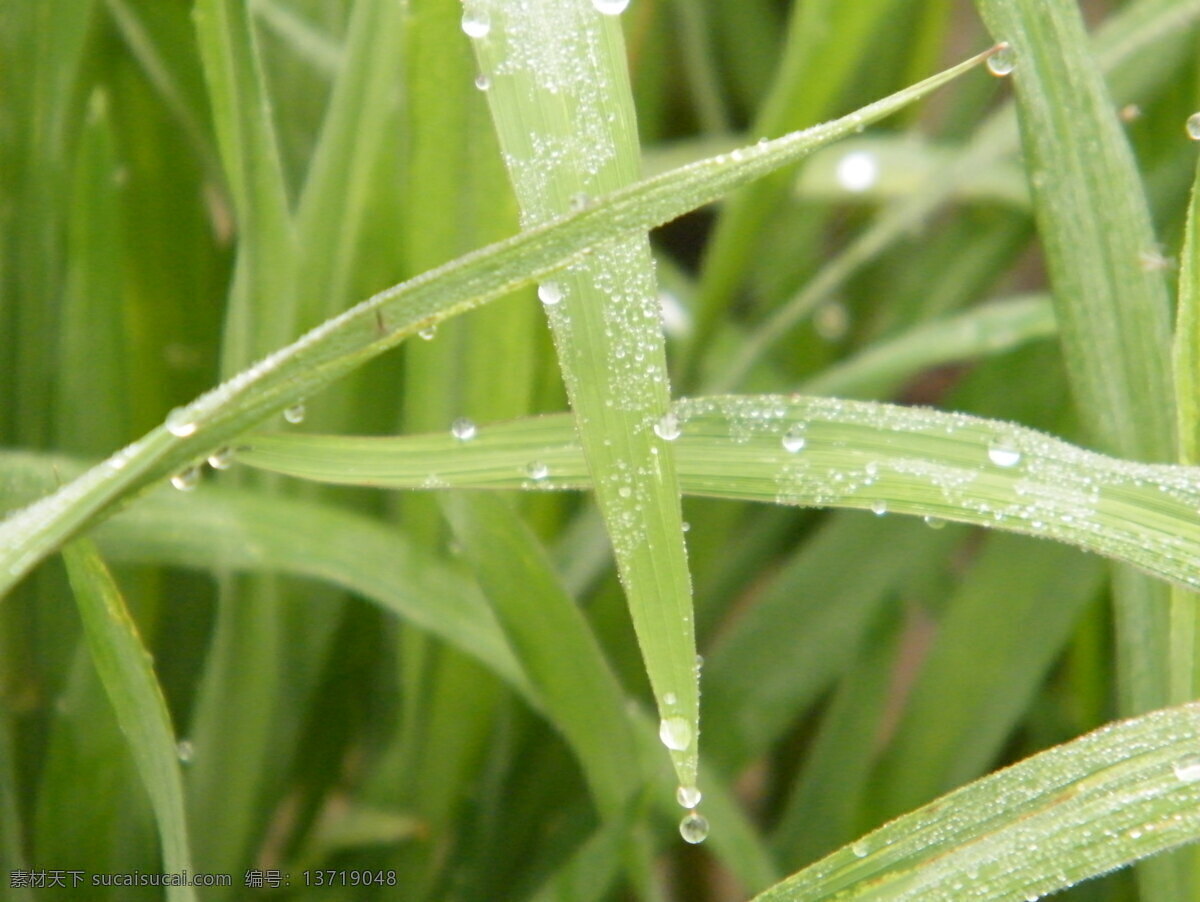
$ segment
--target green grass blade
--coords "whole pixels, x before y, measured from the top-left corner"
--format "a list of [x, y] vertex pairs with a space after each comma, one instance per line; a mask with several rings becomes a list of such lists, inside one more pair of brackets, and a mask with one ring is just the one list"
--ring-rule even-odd
[[[943, 518], [1054, 539], [1122, 561], [1188, 587], [1200, 581], [1194, 567], [1200, 539], [1200, 478], [1194, 468], [1123, 461], [1085, 450], [1018, 425], [929, 409], [798, 396], [738, 396], [681, 400], [672, 409], [682, 433], [675, 446], [684, 492], [717, 497], [809, 506], [833, 506]], [[414, 488], [580, 489], [590, 486], [582, 454], [566, 416], [548, 416], [483, 427], [469, 443], [439, 435], [395, 439], [273, 435], [256, 435], [242, 455], [246, 462], [278, 472], [335, 483]], [[549, 477], [532, 480], [524, 465], [535, 457], [549, 466]]]
[[1178, 403], [1179, 458], [1182, 463], [1192, 465], [1200, 463], [1200, 164], [1198, 164], [1196, 179], [1193, 185], [1182, 249], [1180, 255], [1179, 297], [1174, 338], [1173, 375]]
[[633, 736], [624, 709], [624, 695], [581, 611], [562, 587], [545, 554], [522, 520], [513, 513], [505, 500], [492, 494], [458, 492], [444, 495], [443, 508], [509, 642], [545, 702], [547, 714], [566, 737], [583, 765], [597, 805], [607, 819], [619, 817], [628, 805], [636, 786], [637, 762]]
[[843, 899], [929, 900], [1015, 899], [1039, 897], [1200, 837], [1200, 758], [1200, 708], [1191, 705], [1159, 711], [1112, 725], [1047, 751], [969, 785], [883, 827], [756, 897], [756, 902], [776, 902], [832, 897]]
[[273, 413], [301, 400], [428, 325], [478, 306], [534, 279], [543, 278], [581, 255], [592, 245], [621, 234], [643, 231], [703, 204], [817, 147], [890, 113], [981, 63], [986, 53], [835, 122], [697, 164], [616, 192], [590, 209], [484, 249], [364, 301], [181, 409], [171, 421], [178, 435], [161, 426], [47, 498], [9, 516], [0, 526], [0, 593], [4, 593], [51, 550], [94, 521], [118, 501], [215, 450]]
[[[664, 739], [683, 787], [695, 788], [698, 768], [699, 692], [690, 580], [683, 537], [679, 488], [669, 443], [655, 429], [670, 401], [664, 338], [659, 320], [656, 279], [646, 234], [605, 243], [539, 289], [544, 300], [553, 291], [547, 314], [598, 505], [604, 517], [644, 661], [662, 718]], [[480, 2], [465, 6], [464, 29], [471, 33], [472, 15], [490, 23], [490, 31], [473, 37], [483, 76], [491, 79], [488, 98], [525, 225], [543, 224], [598, 195], [622, 188], [638, 179], [640, 153], [619, 23], [586, 3], [536, 2], [520, 5]]]
[[[63, 550], [91, 653], [154, 808], [161, 839], [164, 871], [172, 874], [191, 871], [182, 779], [175, 736], [170, 717], [150, 659], [116, 585], [92, 544], [82, 540]], [[197, 898], [191, 886], [170, 886], [166, 897], [173, 902], [193, 902]]]

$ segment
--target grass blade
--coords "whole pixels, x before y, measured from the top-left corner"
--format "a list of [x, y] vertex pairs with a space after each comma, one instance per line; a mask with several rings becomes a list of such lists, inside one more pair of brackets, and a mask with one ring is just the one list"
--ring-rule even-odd
[[[91, 654], [153, 805], [161, 839], [164, 871], [177, 874], [191, 871], [182, 779], [174, 731], [169, 713], [150, 660], [116, 585], [91, 543], [82, 540], [65, 548], [64, 556], [79, 608]], [[173, 902], [194, 902], [196, 897], [191, 885], [167, 887], [167, 898]]]
[[1039, 897], [1200, 837], [1200, 762], [1194, 752], [1200, 742], [1200, 708], [1189, 704], [1113, 724], [971, 784], [885, 826], [756, 897], [756, 902], [779, 902], [830, 897], [842, 899], [931, 900], [1014, 899]]

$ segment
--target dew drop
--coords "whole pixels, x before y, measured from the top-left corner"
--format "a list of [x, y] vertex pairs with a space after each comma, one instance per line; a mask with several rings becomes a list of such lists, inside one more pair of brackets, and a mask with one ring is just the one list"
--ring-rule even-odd
[[283, 417], [288, 423], [295, 424], [299, 424], [303, 422], [306, 416], [306, 405], [302, 402], [286, 408], [283, 412]]
[[569, 202], [569, 208], [571, 213], [578, 213], [587, 209], [591, 203], [591, 197], [585, 192], [580, 192], [573, 195]]
[[199, 481], [200, 475], [200, 468], [194, 466], [183, 470], [171, 476], [170, 481], [171, 485], [176, 489], [180, 491], [191, 491], [195, 489]]
[[690, 725], [685, 718], [676, 716], [662, 719], [660, 723], [659, 736], [664, 746], [671, 750], [680, 751], [686, 750], [692, 743], [692, 733]]
[[490, 19], [486, 12], [478, 9], [469, 9], [464, 12], [461, 25], [463, 32], [469, 37], [477, 39], [485, 37], [489, 34], [491, 26]]
[[1173, 764], [1173, 770], [1175, 775], [1180, 781], [1189, 783], [1200, 781], [1200, 755], [1192, 755], [1183, 758]]
[[189, 417], [187, 411], [183, 408], [175, 408], [168, 413], [165, 422], [166, 429], [176, 437], [187, 437], [193, 435], [197, 430], [198, 426], [196, 422]]
[[209, 466], [216, 470], [224, 470], [229, 468], [233, 465], [234, 454], [232, 449], [228, 447], [223, 447], [209, 456], [207, 459]]
[[685, 534], [691, 530], [691, 526], [690, 522], [686, 521], [681, 521], [681, 529]]
[[869, 190], [878, 182], [879, 166], [875, 154], [860, 150], [847, 153], [841, 158], [836, 167], [836, 178], [839, 184], [844, 190], [854, 193], [859, 193]]
[[694, 786], [688, 787], [680, 785], [677, 789], [676, 798], [681, 807], [688, 809], [695, 809], [702, 799], [702, 794], [700, 790]]
[[1015, 69], [1015, 57], [1011, 47], [1007, 42], [1002, 42], [996, 46], [995, 50], [987, 60], [986, 64], [990, 73], [998, 77], [1008, 76]]
[[1021, 461], [1021, 452], [1014, 447], [1010, 442], [1002, 439], [997, 439], [990, 444], [988, 450], [988, 458], [996, 466], [1007, 468], [1015, 466]]
[[554, 306], [562, 301], [564, 294], [562, 288], [557, 282], [550, 281], [540, 284], [537, 291], [540, 301], [547, 306]]
[[549, 468], [544, 462], [535, 460], [529, 463], [526, 468], [526, 473], [532, 480], [542, 480], [548, 477], [549, 473]]
[[1195, 141], [1200, 141], [1200, 112], [1193, 113], [1186, 121], [1185, 126], [1186, 132], [1189, 138]]
[[790, 429], [782, 436], [782, 445], [784, 449], [790, 453], [797, 453], [805, 448], [807, 441], [803, 427], [798, 426]]
[[474, 81], [476, 88], [481, 91], [486, 91], [490, 89], [491, 85], [491, 80], [486, 74], [478, 74]]
[[628, 7], [630, 0], [593, 0], [593, 6], [599, 12], [606, 15], [619, 15]]
[[709, 825], [706, 819], [695, 811], [691, 811], [681, 820], [679, 828], [680, 834], [685, 841], [691, 844], [700, 844], [708, 837]]
[[437, 328], [436, 324], [422, 329], [418, 331], [418, 335], [422, 340], [429, 341], [433, 340], [436, 336], [437, 332]]
[[192, 741], [184, 739], [178, 742], [176, 748], [178, 758], [181, 763], [185, 764], [190, 763], [194, 755], [194, 747]]
[[679, 437], [681, 433], [681, 428], [677, 419], [674, 414], [668, 413], [655, 423], [653, 428], [655, 433], [662, 439], [666, 441], [673, 441]]
[[926, 515], [922, 518], [927, 526], [932, 529], [939, 530], [944, 528], [946, 524], [946, 520], [930, 515]]
[[668, 706], [672, 706], [676, 704], [677, 700], [676, 694], [672, 692], [669, 692], [664, 695], [663, 700], [664, 704]]
[[451, 433], [454, 438], [463, 441], [468, 441], [472, 439], [476, 436], [477, 430], [476, 424], [469, 418], [462, 417], [454, 420], [451, 425]]
[[867, 844], [863, 841], [860, 840], [853, 843], [850, 848], [853, 854], [858, 858], [862, 858], [866, 857], [869, 851]]
[[886, 500], [879, 500], [873, 501], [870, 507], [871, 511], [877, 516], [882, 516], [886, 514], [888, 510], [888, 505]]

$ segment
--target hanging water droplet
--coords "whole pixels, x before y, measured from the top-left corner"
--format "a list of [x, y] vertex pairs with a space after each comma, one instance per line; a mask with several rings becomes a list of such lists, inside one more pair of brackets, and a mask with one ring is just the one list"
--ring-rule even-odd
[[630, 0], [593, 0], [593, 6], [599, 12], [606, 15], [619, 15], [628, 7]]
[[433, 340], [436, 336], [437, 332], [437, 325], [435, 324], [422, 329], [418, 331], [418, 335], [422, 340], [429, 341]]
[[653, 428], [656, 434], [665, 441], [673, 441], [679, 437], [681, 433], [681, 427], [676, 417], [671, 413], [667, 413], [659, 420], [655, 424]]
[[680, 834], [685, 841], [691, 844], [700, 844], [708, 837], [709, 827], [707, 820], [696, 812], [692, 810], [681, 820], [679, 828]]
[[690, 725], [686, 719], [682, 717], [675, 716], [662, 719], [660, 723], [659, 738], [668, 749], [678, 751], [686, 750], [692, 743], [692, 733]]
[[295, 424], [299, 424], [303, 422], [306, 416], [306, 406], [303, 401], [287, 408], [283, 412], [283, 417], [288, 423]]
[[791, 453], [796, 453], [803, 450], [807, 442], [803, 426], [796, 426], [788, 430], [782, 437], [782, 445], [785, 450]]
[[988, 458], [996, 466], [1007, 468], [1015, 466], [1021, 461], [1021, 452], [1012, 445], [1007, 439], [996, 439], [988, 446]]
[[199, 467], [193, 466], [185, 469], [171, 476], [170, 481], [171, 485], [176, 489], [182, 491], [191, 491], [195, 489], [199, 481], [200, 475], [200, 471]]
[[847, 153], [839, 160], [836, 169], [836, 178], [840, 186], [848, 192], [859, 193], [866, 191], [875, 185], [879, 176], [879, 166], [876, 156], [871, 152], [860, 150]]
[[1183, 758], [1173, 764], [1173, 770], [1176, 777], [1183, 782], [1195, 782], [1200, 781], [1200, 755], [1192, 755]]
[[477, 432], [476, 424], [469, 418], [462, 417], [454, 420], [451, 425], [451, 433], [453, 437], [461, 441], [468, 441], [474, 438]]
[[694, 809], [698, 806], [702, 799], [702, 794], [700, 790], [694, 786], [688, 787], [682, 785], [677, 788], [676, 797], [680, 806], [686, 809]]
[[170, 410], [165, 421], [165, 426], [170, 433], [177, 437], [187, 437], [197, 432], [198, 424], [190, 418], [187, 411], [181, 407]]
[[1185, 126], [1186, 132], [1189, 138], [1196, 141], [1200, 141], [1200, 112], [1193, 113], [1186, 121]]
[[536, 460], [529, 463], [526, 468], [526, 473], [532, 480], [542, 480], [548, 477], [549, 473], [549, 468], [544, 462]]
[[190, 763], [194, 755], [194, 747], [192, 742], [186, 739], [177, 742], [177, 755], [180, 762], [184, 764]]
[[990, 73], [998, 77], [1008, 76], [1015, 69], [1015, 57], [1011, 47], [1007, 42], [1002, 42], [996, 46], [993, 53], [988, 58], [986, 64]]
[[461, 24], [463, 32], [469, 37], [477, 39], [485, 37], [489, 34], [491, 25], [489, 16], [486, 12], [477, 8], [468, 7], [464, 12]]
[[216, 470], [224, 470], [230, 468], [233, 462], [234, 454], [232, 449], [228, 447], [223, 447], [209, 456], [207, 459], [209, 466]]
[[562, 301], [564, 294], [562, 288], [557, 282], [549, 281], [539, 285], [537, 292], [540, 300], [545, 306], [554, 306]]
[[886, 514], [888, 510], [888, 504], [886, 500], [881, 499], [873, 501], [870, 507], [871, 511], [877, 516], [882, 516]]
[[477, 89], [481, 91], [486, 91], [490, 89], [491, 85], [491, 79], [485, 74], [480, 74], [476, 76], [474, 83]]
[[929, 528], [937, 530], [943, 529], [946, 525], [946, 521], [940, 518], [930, 515], [925, 515], [923, 519], [925, 523]]

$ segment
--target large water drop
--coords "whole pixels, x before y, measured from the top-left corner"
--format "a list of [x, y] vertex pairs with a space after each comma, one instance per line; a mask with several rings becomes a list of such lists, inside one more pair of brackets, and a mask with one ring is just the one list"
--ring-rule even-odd
[[790, 453], [796, 453], [804, 449], [807, 443], [807, 439], [803, 427], [793, 427], [786, 432], [782, 438], [782, 445], [784, 449]]
[[700, 790], [693, 786], [689, 787], [680, 785], [677, 789], [676, 798], [680, 806], [686, 809], [693, 809], [697, 807], [702, 799], [702, 794]]
[[198, 427], [197, 423], [191, 419], [184, 408], [175, 408], [168, 413], [165, 422], [166, 429], [176, 437], [187, 437], [195, 433]]
[[1173, 765], [1173, 771], [1175, 775], [1180, 781], [1189, 783], [1200, 781], [1200, 755], [1193, 755], [1182, 758]]
[[709, 825], [706, 819], [696, 812], [692, 810], [681, 820], [679, 828], [680, 834], [685, 841], [692, 844], [700, 844], [708, 837]]
[[529, 463], [526, 468], [526, 473], [529, 478], [539, 481], [549, 477], [549, 468], [544, 462], [535, 460]]
[[662, 719], [660, 723], [659, 736], [664, 746], [671, 750], [680, 751], [688, 749], [692, 742], [692, 731], [689, 723], [684, 717], [673, 716]]
[[299, 424], [303, 422], [306, 416], [306, 405], [301, 402], [287, 408], [283, 412], [283, 417], [288, 423], [295, 424]]
[[593, 5], [598, 12], [607, 15], [619, 15], [628, 7], [630, 0], [593, 0]]
[[549, 281], [539, 285], [537, 292], [539, 298], [544, 305], [548, 306], [552, 306], [556, 305], [562, 301], [564, 295], [561, 287], [557, 282]]
[[1196, 112], [1189, 116], [1185, 124], [1185, 129], [1188, 137], [1195, 141], [1200, 141], [1200, 112]]
[[198, 484], [200, 476], [200, 471], [199, 467], [192, 466], [179, 472], [170, 477], [170, 482], [173, 487], [181, 491], [191, 491], [195, 489]]
[[477, 39], [485, 37], [489, 34], [491, 26], [490, 19], [487, 13], [481, 10], [468, 8], [463, 15], [461, 24], [463, 32], [469, 37]]
[[986, 65], [990, 73], [998, 77], [1004, 77], [1012, 73], [1015, 67], [1015, 57], [1011, 47], [1006, 41], [997, 46], [992, 55], [988, 57]]
[[672, 413], [667, 413], [659, 420], [655, 424], [653, 428], [655, 433], [662, 439], [666, 441], [673, 441], [679, 437], [681, 433], [681, 427], [676, 417]]
[[1021, 459], [1021, 452], [1008, 441], [1003, 439], [996, 439], [988, 447], [988, 458], [995, 465], [1000, 467], [1009, 468], [1017, 465]]
[[461, 417], [454, 420], [451, 426], [451, 433], [454, 438], [460, 441], [468, 441], [474, 438], [477, 433], [477, 428], [475, 423], [468, 418]]
[[854, 193], [867, 191], [876, 184], [879, 174], [879, 165], [875, 155], [867, 151], [858, 150], [847, 153], [839, 161], [836, 168], [836, 177], [839, 184], [844, 190]]

